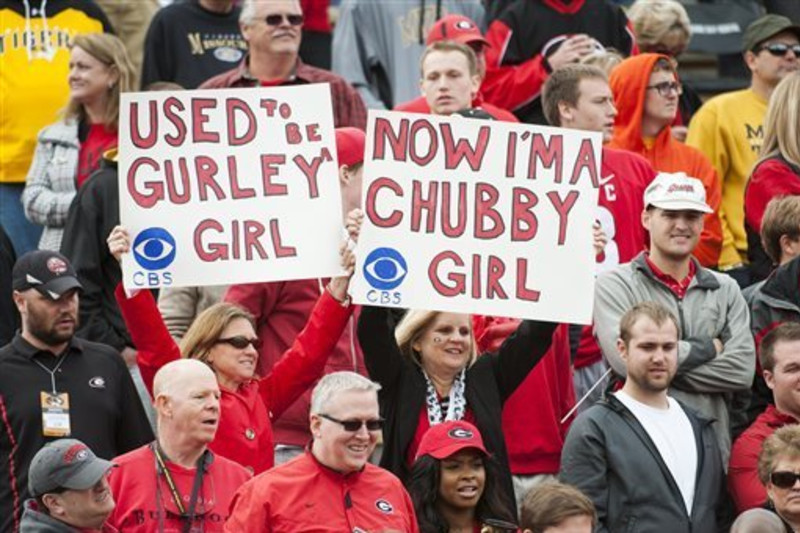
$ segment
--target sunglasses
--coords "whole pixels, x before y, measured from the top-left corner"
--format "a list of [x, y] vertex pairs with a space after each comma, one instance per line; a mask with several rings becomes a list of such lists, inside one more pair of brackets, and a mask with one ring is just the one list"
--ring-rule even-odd
[[382, 429], [385, 421], [381, 418], [369, 420], [340, 420], [325, 414], [320, 414], [319, 416], [333, 422], [341, 425], [345, 431], [354, 433], [359, 431], [365, 425], [368, 431], [378, 431]]
[[245, 349], [248, 345], [252, 345], [254, 349], [258, 349], [262, 346], [262, 341], [257, 338], [250, 338], [243, 336], [236, 336], [232, 337], [226, 338], [221, 338], [217, 340], [215, 344], [224, 343], [234, 347], [238, 349]]
[[771, 483], [777, 487], [784, 489], [788, 489], [793, 487], [797, 481], [800, 481], [800, 474], [788, 471], [777, 471], [771, 473], [770, 478]]
[[274, 26], [278, 26], [282, 24], [285, 19], [290, 26], [299, 26], [303, 24], [304, 20], [304, 15], [300, 14], [270, 14], [265, 17], [265, 21], [267, 25]]
[[654, 89], [658, 92], [660, 96], [665, 97], [669, 97], [673, 92], [679, 96], [683, 93], [681, 83], [675, 81], [671, 82], [666, 82], [666, 81], [657, 84], [645, 87], [649, 90]]
[[791, 45], [783, 43], [774, 43], [772, 44], [760, 46], [757, 50], [757, 53], [761, 51], [766, 50], [772, 55], [778, 57], [784, 57], [790, 49], [796, 57], [800, 58], [800, 44]]

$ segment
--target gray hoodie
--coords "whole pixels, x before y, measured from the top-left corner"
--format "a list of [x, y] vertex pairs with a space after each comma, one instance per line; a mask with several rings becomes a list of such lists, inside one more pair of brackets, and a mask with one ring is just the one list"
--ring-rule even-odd
[[[38, 511], [38, 505], [34, 499], [28, 499], [24, 505], [24, 510], [20, 524], [20, 533], [76, 533], [85, 532], [85, 529], [77, 529], [46, 514]], [[115, 529], [109, 526], [104, 526], [102, 530], [98, 530], [99, 533], [118, 533]]]
[[379, 109], [391, 108], [419, 96], [419, 60], [424, 49], [428, 32], [437, 19], [449, 14], [460, 14], [470, 17], [479, 27], [484, 28], [484, 10], [480, 0], [343, 0], [333, 38], [333, 71], [342, 76], [358, 90], [368, 108]]

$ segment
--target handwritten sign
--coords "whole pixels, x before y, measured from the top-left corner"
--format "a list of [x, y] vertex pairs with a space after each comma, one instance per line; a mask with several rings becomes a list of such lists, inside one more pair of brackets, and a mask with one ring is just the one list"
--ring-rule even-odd
[[341, 208], [330, 92], [327, 84], [288, 87], [123, 94], [121, 99], [119, 172], [121, 221], [131, 232], [132, 252], [123, 258], [123, 280], [126, 288], [209, 285], [324, 277], [339, 273], [338, 247], [341, 236]]
[[427, 116], [386, 112], [371, 112], [368, 123], [363, 202], [365, 220], [358, 246], [358, 264], [351, 291], [355, 302], [363, 304], [485, 314], [587, 324], [591, 322], [595, 265], [591, 231], [598, 198], [602, 139], [599, 133], [450, 117]]

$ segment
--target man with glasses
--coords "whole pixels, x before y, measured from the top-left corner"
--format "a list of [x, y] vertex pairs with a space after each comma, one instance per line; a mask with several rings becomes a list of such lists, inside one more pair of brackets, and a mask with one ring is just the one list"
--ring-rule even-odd
[[167, 364], [156, 373], [153, 386], [154, 403], [157, 413], [158, 440], [114, 459], [117, 468], [112, 472], [109, 481], [118, 505], [109, 519], [109, 524], [121, 531], [135, 531], [141, 533], [172, 531], [201, 531], [207, 533], [222, 532], [234, 492], [251, 477], [251, 473], [237, 463], [212, 453], [207, 447], [216, 434], [220, 415], [220, 390], [214, 373], [206, 364], [194, 359], [182, 359]]
[[326, 83], [330, 85], [335, 127], [356, 127], [362, 129], [366, 128], [366, 109], [360, 96], [344, 79], [328, 71], [305, 64], [298, 58], [304, 17], [299, 0], [244, 0], [239, 18], [242, 35], [247, 43], [248, 51], [246, 56], [238, 66], [206, 81], [200, 88], [220, 88], [266, 86], [281, 86], [318, 83]]
[[645, 53], [626, 59], [611, 72], [609, 80], [618, 113], [616, 117], [613, 137], [608, 146], [616, 149], [627, 150], [642, 155], [649, 161], [656, 171], [672, 173], [682, 172], [701, 181], [706, 191], [706, 200], [712, 211], [706, 215], [700, 241], [693, 253], [704, 267], [717, 267], [722, 241], [722, 230], [718, 213], [720, 205], [720, 192], [719, 181], [712, 165], [700, 151], [675, 140], [671, 133], [671, 128], [679, 107], [678, 102], [682, 90], [677, 75], [676, 67], [670, 58], [661, 54]]
[[666, 531], [680, 533], [727, 531], [719, 515], [724, 503], [724, 471], [712, 426], [667, 393], [679, 367], [679, 327], [677, 319], [667, 307], [655, 302], [642, 302], [631, 308], [621, 318], [614, 348], [628, 373], [623, 387], [577, 417], [567, 436], [561, 459], [560, 480], [578, 488], [592, 500], [597, 510], [598, 523], [595, 532], [624, 531]]
[[377, 393], [381, 386], [353, 372], [336, 372], [323, 377], [313, 391], [310, 412], [310, 426], [313, 439], [305, 453], [291, 461], [264, 473], [242, 486], [233, 499], [231, 515], [225, 527], [226, 532], [308, 531], [357, 532], [393, 530], [414, 533], [419, 531], [412, 503], [401, 483], [394, 475], [368, 462], [382, 428]]
[[29, 486], [32, 499], [26, 502], [20, 526], [21, 532], [77, 533], [81, 531], [107, 531], [105, 523], [115, 504], [108, 482], [108, 474], [114, 465], [110, 462], [99, 458], [81, 441], [73, 439], [59, 439], [44, 446], [33, 458], [29, 471]]
[[748, 261], [743, 202], [746, 182], [758, 157], [763, 139], [763, 121], [772, 91], [784, 77], [800, 68], [800, 26], [795, 25], [786, 17], [769, 14], [755, 21], [746, 29], [743, 41], [745, 62], [751, 73], [750, 88], [723, 94], [709, 100], [694, 116], [689, 126], [687, 144], [701, 150], [715, 167], [721, 183], [721, 215], [723, 226], [723, 245], [719, 262], [720, 269], [729, 272], [743, 287], [755, 281], [745, 265]]

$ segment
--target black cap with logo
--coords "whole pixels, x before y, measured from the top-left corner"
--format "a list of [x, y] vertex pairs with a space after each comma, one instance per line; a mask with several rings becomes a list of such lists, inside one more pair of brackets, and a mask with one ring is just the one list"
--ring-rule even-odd
[[55, 251], [43, 250], [37, 250], [25, 254], [16, 261], [12, 273], [12, 286], [14, 290], [21, 291], [35, 289], [48, 298], [56, 300], [69, 290], [83, 288], [73, 268], [66, 257]]

